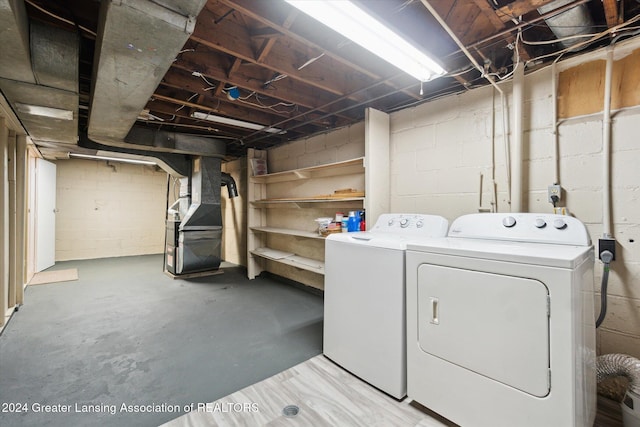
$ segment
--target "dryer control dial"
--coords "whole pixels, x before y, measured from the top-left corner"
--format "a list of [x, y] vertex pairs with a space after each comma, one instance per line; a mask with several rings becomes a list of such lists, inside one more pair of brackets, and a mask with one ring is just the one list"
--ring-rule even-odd
[[557, 229], [561, 230], [566, 228], [567, 226], [567, 225], [564, 219], [562, 219], [558, 218], [553, 221], [553, 226]]
[[406, 218], [402, 218], [400, 221], [400, 225], [402, 228], [406, 228], [409, 224], [409, 220]]
[[424, 224], [425, 223], [421, 220], [418, 220], [416, 223], [416, 228], [422, 228]]
[[391, 226], [393, 225], [394, 221], [394, 219], [389, 219], [388, 221], [388, 225]]
[[543, 218], [537, 218], [535, 221], [535, 227], [540, 228], [540, 229], [546, 227], [547, 223], [546, 222]]
[[506, 216], [508, 217], [503, 218], [502, 222], [505, 227], [510, 228], [516, 225], [516, 220], [515, 218], [511, 216]]

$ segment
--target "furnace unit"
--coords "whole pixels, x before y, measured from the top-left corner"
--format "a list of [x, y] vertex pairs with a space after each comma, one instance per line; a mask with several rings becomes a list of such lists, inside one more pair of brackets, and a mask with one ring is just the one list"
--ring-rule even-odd
[[[220, 202], [221, 198], [221, 186], [227, 186], [230, 199], [238, 195], [235, 182], [229, 174], [221, 172], [221, 158], [203, 156], [193, 158], [191, 174], [188, 178], [188, 185], [189, 189], [185, 195], [181, 189], [180, 199], [168, 210], [166, 223], [165, 270], [172, 274], [176, 275], [217, 270], [221, 263], [222, 219]], [[188, 206], [183, 214], [185, 204]]]

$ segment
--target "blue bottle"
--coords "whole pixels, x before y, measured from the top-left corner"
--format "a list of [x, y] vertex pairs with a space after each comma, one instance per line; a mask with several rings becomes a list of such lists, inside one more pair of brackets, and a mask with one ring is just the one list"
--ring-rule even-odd
[[354, 232], [359, 231], [359, 216], [356, 211], [350, 211], [348, 216], [347, 229], [348, 232]]

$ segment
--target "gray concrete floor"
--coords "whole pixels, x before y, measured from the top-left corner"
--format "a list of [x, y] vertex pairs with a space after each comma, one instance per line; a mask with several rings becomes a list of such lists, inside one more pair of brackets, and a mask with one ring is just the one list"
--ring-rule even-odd
[[[52, 269], [78, 268], [79, 281], [27, 286], [24, 305], [14, 315], [0, 338], [0, 426], [155, 426], [182, 415], [184, 406], [213, 401], [322, 353], [322, 297], [269, 278], [247, 279], [243, 268], [225, 268], [225, 274], [188, 280], [173, 280], [162, 273], [162, 255], [59, 262]], [[123, 405], [139, 405], [130, 410], [152, 410], [144, 413], [123, 411]], [[180, 412], [169, 411], [168, 405], [179, 406]], [[69, 409], [71, 413], [56, 413], [50, 411]], [[15, 403], [27, 412], [15, 412]], [[148, 404], [165, 405], [146, 409]], [[97, 413], [80, 412], [91, 409]]]

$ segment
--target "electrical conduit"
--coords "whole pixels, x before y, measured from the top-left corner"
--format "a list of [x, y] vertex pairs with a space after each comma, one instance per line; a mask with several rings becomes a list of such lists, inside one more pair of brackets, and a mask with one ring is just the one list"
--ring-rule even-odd
[[603, 147], [602, 146], [603, 174], [603, 238], [608, 239], [612, 237], [611, 232], [611, 183], [610, 176], [611, 160], [611, 96], [612, 80], [613, 58], [614, 49], [613, 46], [608, 46], [606, 54], [605, 83], [604, 84], [604, 99], [602, 135]]
[[520, 61], [516, 66], [513, 76], [513, 90], [512, 94], [513, 98], [513, 136], [514, 140], [511, 161], [512, 172], [511, 177], [512, 182], [511, 193], [511, 212], [522, 212], [523, 207], [522, 198], [522, 168], [523, 158], [522, 154], [523, 148], [523, 118], [524, 96], [524, 65]]
[[[453, 41], [457, 44], [460, 49], [467, 57], [477, 70], [481, 72], [484, 78], [499, 92], [501, 97], [503, 125], [503, 138], [505, 146], [506, 167], [507, 173], [509, 175], [510, 171], [510, 157], [508, 152], [507, 133], [506, 118], [505, 120], [506, 110], [506, 100], [504, 92], [496, 83], [491, 76], [484, 73], [484, 70], [464, 45], [453, 32], [443, 19], [431, 5], [428, 0], [420, 0], [425, 7], [432, 15], [449, 35]], [[507, 193], [509, 198], [511, 198], [511, 178], [507, 176], [507, 185], [508, 189]]]

